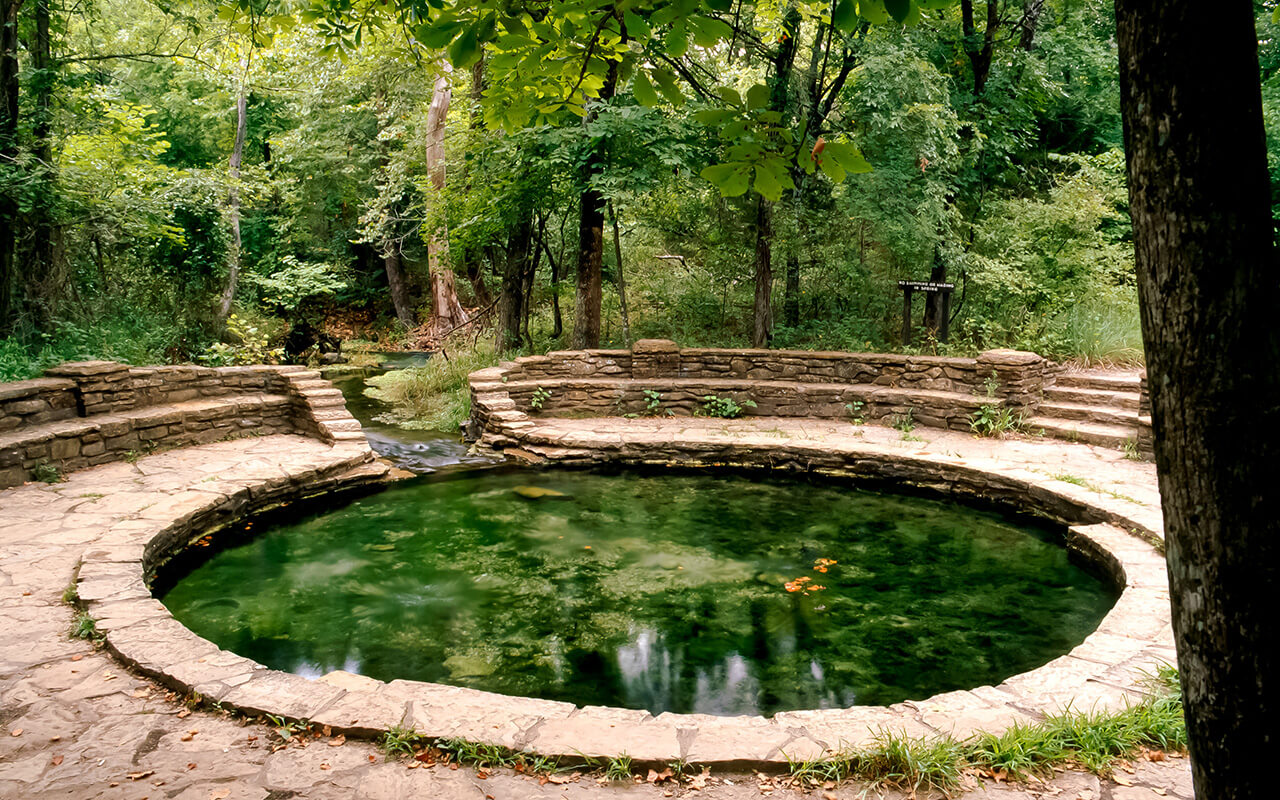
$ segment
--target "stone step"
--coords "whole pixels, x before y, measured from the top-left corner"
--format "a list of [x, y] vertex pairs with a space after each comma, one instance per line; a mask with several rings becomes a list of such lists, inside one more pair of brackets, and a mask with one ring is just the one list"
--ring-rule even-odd
[[1080, 421], [1109, 425], [1136, 427], [1138, 423], [1138, 415], [1136, 410], [1095, 405], [1059, 402], [1044, 402], [1038, 408], [1039, 416], [1049, 418]]
[[1097, 389], [1107, 391], [1119, 391], [1136, 393], [1140, 391], [1140, 377], [1136, 374], [1122, 373], [1118, 374], [1079, 372], [1067, 372], [1060, 375], [1056, 378], [1056, 386], [1089, 389]]
[[1139, 394], [1135, 392], [1106, 390], [1078, 387], [1051, 386], [1044, 390], [1045, 401], [1086, 405], [1105, 406], [1132, 410], [1136, 411], [1139, 407]]
[[1111, 425], [1036, 416], [1026, 421], [1025, 428], [1028, 432], [1070, 441], [1113, 448], [1123, 448], [1128, 443], [1137, 439], [1137, 427], [1121, 425]]

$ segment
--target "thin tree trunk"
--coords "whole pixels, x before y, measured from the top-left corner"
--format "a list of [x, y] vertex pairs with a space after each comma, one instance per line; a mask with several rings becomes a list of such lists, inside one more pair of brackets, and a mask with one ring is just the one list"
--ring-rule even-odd
[[[467, 321], [468, 317], [457, 296], [455, 276], [448, 262], [448, 233], [437, 228], [428, 240], [428, 266], [433, 302], [432, 333], [442, 335]], [[446, 184], [446, 168], [444, 148], [445, 127], [451, 99], [451, 89], [448, 73], [439, 75], [434, 85], [432, 100], [428, 110], [427, 127], [426, 166], [438, 200]]]
[[964, 36], [964, 49], [970, 61], [973, 77], [974, 96], [982, 95], [989, 77], [994, 49], [994, 36], [1000, 24], [997, 0], [987, 0], [986, 5], [987, 17], [985, 29], [980, 35], [976, 28], [973, 4], [973, 0], [961, 0], [962, 29]]
[[620, 238], [619, 224], [612, 200], [609, 200], [609, 209], [612, 225], [616, 267], [616, 280], [619, 296], [624, 345], [630, 348], [631, 340], [629, 314]]
[[1207, 7], [1191, 0], [1116, 0], [1122, 107], [1142, 323], [1149, 378], [1173, 617], [1196, 795], [1203, 800], [1251, 800], [1274, 796], [1275, 713], [1280, 704], [1280, 615], [1275, 614], [1275, 597], [1280, 588], [1280, 497], [1275, 478], [1280, 452], [1280, 330], [1275, 321], [1280, 282], [1272, 226], [1253, 4], [1236, 2]]
[[754, 282], [755, 286], [752, 346], [758, 348], [765, 348], [769, 346], [773, 325], [771, 300], [773, 279], [771, 257], [772, 223], [771, 202], [759, 196], [755, 223], [756, 233], [755, 264]]
[[1019, 43], [1019, 48], [1028, 52], [1032, 51], [1040, 17], [1042, 16], [1046, 0], [1025, 0], [1023, 15], [1021, 23], [1021, 31]]
[[54, 228], [52, 199], [57, 193], [50, 137], [51, 127], [51, 110], [54, 78], [51, 51], [49, 0], [35, 0], [34, 11], [36, 27], [33, 49], [31, 53], [33, 72], [31, 84], [35, 97], [35, 107], [32, 128], [33, 153], [37, 160], [42, 189], [34, 195], [30, 215], [31, 244], [29, 255], [28, 274], [44, 284], [41, 294], [42, 303], [38, 304], [43, 316], [54, 312], [53, 304], [60, 288], [60, 276], [55, 276], [54, 249]]
[[232, 240], [228, 249], [228, 275], [226, 284], [217, 309], [216, 323], [221, 327], [229, 316], [236, 291], [241, 264], [241, 252], [242, 242], [240, 222], [240, 192], [238, 183], [240, 179], [244, 145], [247, 131], [248, 61], [242, 63], [243, 74], [237, 97], [237, 124], [233, 148], [229, 161], [229, 173], [231, 184], [228, 194], [228, 214]]
[[783, 309], [785, 323], [793, 328], [799, 324], [800, 263], [798, 255], [794, 252], [790, 252], [787, 257], [785, 271], [785, 287]]
[[[493, 301], [485, 281], [484, 271], [483, 249], [479, 247], [470, 247], [463, 252], [463, 260], [466, 276], [472, 288], [476, 303], [480, 308], [487, 308]], [[481, 137], [483, 128], [483, 116], [481, 112], [481, 103], [485, 86], [485, 68], [486, 58], [482, 49], [480, 59], [472, 66], [470, 94], [471, 104], [469, 126], [474, 136]], [[466, 193], [470, 195], [471, 187], [470, 179], [471, 175], [470, 162], [464, 164], [464, 181]]]
[[[3, 15], [0, 19], [0, 160], [12, 164], [18, 154], [18, 130], [19, 112], [18, 15], [23, 0], [2, 0]], [[12, 332], [17, 314], [14, 291], [18, 278], [16, 267], [17, 218], [19, 211], [15, 198], [4, 192], [0, 197], [0, 336]]]
[[544, 237], [542, 244], [551, 267], [553, 324], [552, 339], [559, 339], [563, 333], [563, 322], [559, 299], [560, 261], [552, 256], [549, 247]]
[[399, 239], [394, 239], [386, 244], [383, 256], [383, 262], [397, 319], [407, 329], [413, 329], [416, 325], [414, 310], [409, 295], [407, 282], [404, 274], [401, 245]]

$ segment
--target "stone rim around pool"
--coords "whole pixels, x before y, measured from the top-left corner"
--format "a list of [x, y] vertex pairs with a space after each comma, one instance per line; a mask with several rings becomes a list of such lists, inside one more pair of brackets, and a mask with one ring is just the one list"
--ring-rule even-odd
[[[398, 725], [434, 739], [457, 738], [576, 761], [627, 754], [639, 765], [658, 765], [677, 760], [721, 768], [782, 768], [790, 760], [815, 758], [868, 742], [881, 731], [917, 736], [947, 733], [963, 738], [976, 731], [996, 732], [1070, 705], [1073, 709], [1118, 708], [1143, 697], [1145, 675], [1161, 662], [1174, 662], [1166, 573], [1162, 555], [1150, 544], [1115, 525], [1158, 537], [1160, 532], [1127, 517], [1123, 503], [1100, 499], [1086, 503], [1049, 479], [990, 463], [981, 468], [936, 457], [884, 452], [872, 447], [846, 446], [838, 453], [846, 467], [811, 468], [824, 474], [858, 478], [879, 477], [962, 495], [1017, 500], [1022, 508], [1066, 522], [1094, 523], [1069, 525], [1067, 544], [1098, 564], [1121, 591], [1118, 600], [1094, 632], [1068, 654], [1000, 683], [887, 706], [783, 712], [771, 717], [720, 717], [574, 705], [398, 679], [387, 683], [340, 671], [315, 680], [274, 670], [220, 648], [183, 627], [151, 593], [145, 580], [152, 567], [192, 542], [245, 516], [287, 502], [371, 483], [380, 473], [321, 474], [307, 469], [248, 487], [204, 487], [111, 528], [83, 557], [77, 578], [79, 597], [110, 648], [122, 661], [174, 688], [243, 712], [309, 720], [350, 736], [376, 736]], [[719, 446], [716, 466], [755, 466], [782, 461], [795, 467], [795, 444]], [[657, 463], [711, 466], [695, 458], [674, 458], [668, 450]]]

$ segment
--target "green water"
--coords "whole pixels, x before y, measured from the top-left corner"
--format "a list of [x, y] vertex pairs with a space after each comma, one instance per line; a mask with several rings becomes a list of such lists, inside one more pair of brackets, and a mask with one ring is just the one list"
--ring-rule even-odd
[[[1109, 587], [1073, 563], [1051, 531], [947, 502], [799, 481], [762, 482], [739, 476], [615, 474], [564, 471], [485, 475], [403, 485], [332, 510], [268, 525], [245, 543], [223, 550], [179, 580], [162, 599], [178, 619], [205, 638], [277, 669], [313, 676], [340, 668], [382, 679], [416, 679], [526, 696], [663, 711], [767, 715], [781, 710], [888, 703], [992, 683], [1047, 662], [1082, 641], [1115, 601]], [[529, 499], [512, 490], [525, 485], [554, 490], [566, 496]]]

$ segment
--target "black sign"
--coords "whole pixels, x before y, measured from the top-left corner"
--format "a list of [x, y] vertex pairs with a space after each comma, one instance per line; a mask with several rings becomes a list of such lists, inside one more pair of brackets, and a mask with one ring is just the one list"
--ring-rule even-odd
[[922, 281], [899, 281], [898, 285], [900, 289], [925, 292], [949, 292], [955, 289], [955, 285], [951, 283], [942, 283]]

